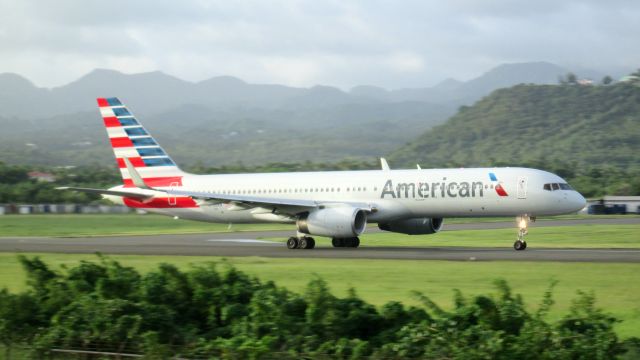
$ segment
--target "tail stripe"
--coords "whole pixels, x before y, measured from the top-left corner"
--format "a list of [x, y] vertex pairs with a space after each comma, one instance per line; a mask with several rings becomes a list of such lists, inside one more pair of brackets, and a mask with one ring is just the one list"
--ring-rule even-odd
[[149, 135], [144, 128], [140, 127], [132, 127], [128, 128], [124, 128], [124, 129], [128, 136], [132, 137], [133, 136], [145, 136]]
[[116, 158], [121, 158], [128, 157], [126, 158], [140, 157], [140, 155], [136, 149], [136, 148], [127, 147], [125, 148], [115, 148], [114, 151]]
[[178, 181], [184, 174], [175, 164], [167, 154], [133, 115], [117, 98], [98, 98], [97, 100], [112, 147], [126, 187], [133, 186], [130, 181], [131, 177], [123, 159], [128, 158], [135, 169], [145, 180], [153, 183], [157, 186], [170, 186]]
[[137, 147], [146, 146], [156, 146], [158, 145], [153, 138], [149, 137], [141, 137], [143, 138], [139, 138], [131, 139], [132, 143]]
[[131, 117], [132, 118], [118, 118], [119, 122], [121, 126], [136, 126], [140, 125], [135, 118]]
[[118, 98], [98, 98], [97, 100], [99, 107], [116, 106], [120, 106], [122, 105]]
[[117, 127], [121, 126], [121, 124], [118, 119], [119, 118], [113, 117], [105, 117], [103, 118], [105, 126], [108, 128], [113, 127]]
[[[128, 158], [132, 165], [136, 168], [140, 167], [144, 167], [146, 166], [142, 158], [138, 157], [131, 157], [129, 158]], [[126, 165], [123, 159], [124, 158], [118, 158], [117, 160], [119, 168], [121, 169], [126, 168]]]
[[127, 137], [116, 137], [114, 138], [110, 138], [111, 143], [113, 148], [129, 147], [133, 147], [133, 145], [132, 140]]
[[149, 148], [137, 148], [137, 152], [141, 157], [144, 156], [162, 156], [167, 154], [159, 147], [151, 147]]
[[132, 116], [130, 112], [127, 109], [123, 107], [116, 107], [112, 108], [113, 113], [118, 117]]

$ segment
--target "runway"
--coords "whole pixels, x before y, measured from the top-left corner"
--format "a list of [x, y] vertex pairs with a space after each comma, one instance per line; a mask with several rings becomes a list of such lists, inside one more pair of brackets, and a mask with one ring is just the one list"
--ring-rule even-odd
[[[640, 262], [640, 249], [579, 249], [537, 248], [532, 243], [527, 250], [518, 252], [513, 250], [509, 241], [503, 248], [469, 247], [391, 247], [367, 246], [364, 241], [359, 249], [321, 247], [311, 250], [288, 250], [283, 243], [259, 240], [263, 238], [286, 238], [292, 235], [294, 231], [262, 231], [260, 232], [234, 232], [181, 235], [131, 236], [67, 238], [26, 237], [0, 238], [0, 252], [86, 253], [160, 255], [218, 256], [226, 257], [237, 256], [257, 256], [277, 258], [316, 258], [433, 260], [474, 261], [494, 261], [498, 260], [519, 261], [607, 262]], [[554, 226], [564, 226], [582, 224], [640, 224], [640, 218], [596, 219], [584, 220], [539, 221], [531, 227]], [[460, 230], [510, 228], [515, 228], [513, 222], [494, 222], [445, 225], [447, 230]]]

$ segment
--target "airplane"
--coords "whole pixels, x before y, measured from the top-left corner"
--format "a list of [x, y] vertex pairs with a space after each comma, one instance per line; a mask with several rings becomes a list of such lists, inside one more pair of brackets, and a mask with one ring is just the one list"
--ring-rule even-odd
[[381, 230], [412, 235], [434, 234], [442, 230], [444, 217], [482, 217], [515, 216], [518, 228], [517, 238], [513, 245], [515, 250], [525, 250], [527, 246], [525, 239], [529, 222], [540, 216], [574, 213], [584, 208], [586, 199], [559, 176], [542, 170], [518, 167], [426, 169], [391, 170], [385, 159], [381, 158], [381, 170], [199, 175], [183, 172], [165, 151], [117, 97], [96, 99], [123, 179], [123, 184], [107, 189], [64, 187], [58, 189], [99, 194], [115, 203], [176, 218], [223, 223], [288, 223], [296, 225], [296, 236], [289, 237], [286, 244], [289, 249], [313, 249], [316, 243], [312, 236], [330, 237], [334, 247], [357, 248], [368, 223], [376, 223]]

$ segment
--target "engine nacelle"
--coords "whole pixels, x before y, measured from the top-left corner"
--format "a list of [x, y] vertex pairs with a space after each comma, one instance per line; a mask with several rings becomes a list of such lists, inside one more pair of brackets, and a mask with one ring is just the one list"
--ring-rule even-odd
[[312, 211], [307, 214], [300, 216], [296, 223], [299, 231], [307, 234], [337, 238], [344, 238], [355, 237], [363, 233], [365, 229], [367, 221], [366, 212], [360, 209], [346, 206], [342, 207], [329, 207]]
[[409, 219], [392, 221], [385, 223], [379, 223], [378, 226], [381, 230], [406, 234], [411, 235], [433, 234], [438, 232], [441, 230], [443, 223], [443, 218], [413, 218]]

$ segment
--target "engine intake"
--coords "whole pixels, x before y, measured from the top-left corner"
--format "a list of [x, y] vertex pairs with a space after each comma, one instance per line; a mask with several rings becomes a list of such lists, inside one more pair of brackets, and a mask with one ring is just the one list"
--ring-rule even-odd
[[298, 231], [308, 234], [322, 236], [337, 238], [342, 238], [355, 237], [363, 233], [366, 227], [367, 221], [367, 216], [365, 211], [360, 208], [346, 207], [329, 207], [312, 211], [299, 217], [296, 223]]
[[378, 226], [381, 230], [406, 234], [411, 235], [433, 234], [438, 232], [441, 230], [443, 223], [443, 218], [412, 218], [408, 219], [391, 221], [386, 223], [379, 223]]

